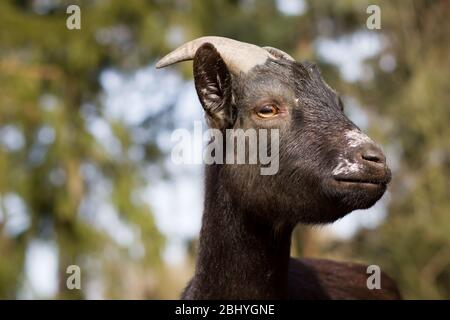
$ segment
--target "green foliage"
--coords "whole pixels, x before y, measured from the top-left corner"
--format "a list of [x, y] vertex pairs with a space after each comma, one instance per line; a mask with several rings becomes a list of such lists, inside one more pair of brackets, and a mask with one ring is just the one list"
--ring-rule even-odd
[[[347, 254], [356, 258], [362, 258], [368, 262], [378, 264], [398, 282], [405, 298], [450, 298], [450, 196], [450, 150], [449, 135], [450, 108], [448, 103], [450, 96], [448, 77], [450, 66], [449, 50], [448, 5], [445, 1], [424, 1], [402, 2], [379, 1], [382, 12], [382, 34], [387, 37], [389, 44], [381, 54], [392, 54], [396, 60], [396, 68], [391, 73], [382, 71], [379, 65], [380, 56], [375, 57], [370, 63], [374, 71], [374, 77], [370, 83], [350, 88], [363, 104], [368, 106], [381, 117], [378, 121], [384, 122], [386, 128], [381, 130], [385, 144], [395, 148], [391, 156], [399, 158], [390, 188], [391, 198], [388, 218], [375, 230], [362, 232], [348, 243]], [[380, 127], [377, 122], [372, 125]]]
[[[114, 2], [110, 7], [104, 2], [78, 2], [82, 7], [82, 30], [70, 31], [65, 27], [67, 3], [58, 2], [44, 14], [40, 15], [33, 11], [33, 3], [5, 1], [0, 4], [0, 95], [0, 127], [13, 126], [23, 134], [24, 146], [17, 150], [0, 149], [0, 197], [12, 193], [19, 195], [26, 205], [31, 225], [21, 233], [9, 236], [2, 228], [7, 224], [6, 215], [0, 225], [0, 245], [3, 258], [0, 269], [0, 297], [15, 297], [22, 286], [24, 255], [29, 244], [38, 238], [56, 243], [59, 257], [59, 297], [84, 297], [82, 292], [65, 290], [66, 267], [74, 263], [81, 267], [86, 278], [91, 277], [88, 261], [97, 259], [104, 271], [103, 277], [118, 278], [121, 270], [109, 269], [108, 265], [125, 259], [139, 265], [145, 265], [148, 273], [157, 273], [163, 239], [156, 227], [150, 210], [147, 205], [133, 198], [133, 194], [145, 185], [138, 168], [126, 155], [132, 144], [127, 130], [122, 123], [111, 124], [123, 152], [119, 157], [112, 157], [87, 130], [86, 120], [82, 115], [83, 105], [89, 103], [96, 106], [98, 115], [102, 117], [102, 106], [97, 97], [99, 90], [98, 76], [101, 71], [109, 65], [136, 67], [157, 53], [139, 42], [144, 40], [140, 34], [146, 19], [150, 19], [152, 4], [145, 4], [140, 1]], [[89, 196], [95, 197], [94, 184], [82, 170], [86, 164], [94, 168], [100, 178], [108, 182], [112, 189], [108, 197], [123, 224], [128, 225], [139, 237], [135, 241], [143, 244], [143, 256], [133, 261], [129, 251], [118, 244], [103, 230], [93, 226], [89, 220], [82, 218], [80, 208]], [[130, 32], [128, 43], [115, 42], [99, 44], [97, 37], [101, 32], [122, 25], [127, 25], [125, 32]], [[46, 144], [39, 141], [39, 130], [45, 127], [54, 132], [54, 140]], [[59, 181], [51, 181], [55, 173], [60, 175]], [[92, 207], [89, 214], [95, 214], [98, 208]], [[115, 292], [122, 292], [125, 288], [117, 287]], [[107, 296], [116, 294], [110, 291]]]
[[388, 247], [392, 253], [382, 259], [388, 262], [390, 255], [393, 272], [404, 290], [407, 297], [414, 298], [450, 298], [450, 199], [448, 191], [450, 187], [450, 146], [448, 137], [450, 133], [448, 124], [450, 120], [448, 75], [450, 70], [450, 63], [448, 47], [449, 39], [448, 16], [444, 2], [425, 5], [420, 2], [415, 9], [399, 6], [398, 11], [403, 12], [409, 24], [415, 26], [411, 31], [403, 32], [391, 24], [401, 44], [394, 49], [404, 72], [400, 69], [393, 78], [391, 86], [398, 89], [388, 101], [383, 101], [383, 96], [378, 96], [376, 103], [384, 106], [383, 111], [395, 125], [389, 135], [400, 143], [402, 150], [401, 166], [394, 177], [392, 191], [394, 196], [390, 208], [390, 216], [378, 232], [378, 241], [371, 246], [364, 246], [359, 253], [367, 254]]

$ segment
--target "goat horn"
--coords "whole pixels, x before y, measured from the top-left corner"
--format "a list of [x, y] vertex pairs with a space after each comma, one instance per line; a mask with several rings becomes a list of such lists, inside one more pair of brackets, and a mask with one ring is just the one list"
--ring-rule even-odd
[[205, 43], [210, 43], [217, 49], [230, 71], [234, 74], [245, 73], [255, 66], [266, 62], [267, 58], [273, 58], [277, 59], [278, 57], [258, 46], [251, 44], [242, 42], [227, 38], [214, 36], [208, 36], [206, 37], [201, 37], [186, 43], [165, 56], [156, 64], [156, 68], [162, 68], [179, 62], [193, 59], [198, 48]]
[[295, 59], [291, 56], [285, 52], [279, 49], [273, 47], [267, 46], [266, 46], [262, 48], [266, 50], [269, 52], [269, 53], [278, 58], [284, 58], [291, 61], [295, 61]]

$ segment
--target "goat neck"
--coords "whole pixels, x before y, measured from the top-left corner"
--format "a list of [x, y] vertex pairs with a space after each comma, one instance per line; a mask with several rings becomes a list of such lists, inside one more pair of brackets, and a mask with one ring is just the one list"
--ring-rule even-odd
[[275, 229], [273, 224], [265, 223], [253, 218], [253, 212], [242, 211], [240, 205], [232, 201], [229, 193], [224, 186], [219, 183], [220, 166], [214, 165], [206, 167], [205, 205], [199, 243], [199, 252], [195, 275], [184, 295], [185, 299], [280, 299], [287, 298], [287, 284], [291, 234], [292, 230], [291, 226], [281, 226]]

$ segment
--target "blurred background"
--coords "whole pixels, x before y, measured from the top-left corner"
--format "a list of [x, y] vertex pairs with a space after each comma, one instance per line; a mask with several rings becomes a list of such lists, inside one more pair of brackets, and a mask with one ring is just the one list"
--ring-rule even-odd
[[[200, 0], [130, 0], [124, 1], [6, 0], [0, 2], [0, 299], [101, 299], [105, 298], [142, 299], [177, 298], [192, 273], [201, 218], [203, 185], [201, 165], [174, 165], [171, 161], [171, 132], [176, 128], [193, 129], [193, 121], [203, 119], [192, 79], [192, 64], [188, 62], [161, 71], [153, 68], [157, 59], [186, 41], [205, 35], [220, 35], [255, 44], [278, 47], [300, 60], [316, 61], [321, 68], [324, 79], [341, 93], [347, 115], [374, 139], [382, 144], [393, 173], [393, 180], [386, 195], [372, 209], [353, 213], [331, 226], [299, 227], [294, 235], [293, 254], [377, 264], [397, 281], [405, 298], [432, 299], [450, 299], [450, 98], [449, 1], [380, 1], [236, 0], [222, 1]], [[75, 3], [81, 8], [81, 30], [66, 29], [67, 7]], [[377, 4], [381, 10], [381, 30], [369, 30], [366, 26], [368, 4]], [[75, 264], [81, 267], [81, 290], [68, 290], [66, 267]]]

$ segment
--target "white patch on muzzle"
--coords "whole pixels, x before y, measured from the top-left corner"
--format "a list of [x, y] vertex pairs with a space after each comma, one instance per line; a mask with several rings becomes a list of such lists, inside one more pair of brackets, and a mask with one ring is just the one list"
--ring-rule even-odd
[[[333, 175], [346, 175], [358, 172], [362, 170], [362, 164], [348, 160], [341, 155], [339, 157], [339, 162], [337, 166], [332, 171]], [[351, 148], [355, 148], [364, 144], [374, 144], [373, 140], [371, 139], [365, 134], [358, 130], [348, 130], [344, 133], [347, 140], [347, 145]]]
[[336, 176], [344, 174], [345, 175], [357, 172], [361, 170], [362, 169], [362, 165], [358, 163], [349, 161], [349, 160], [342, 157], [339, 157], [339, 162], [337, 166], [333, 169], [332, 174]]
[[365, 134], [358, 130], [348, 130], [345, 132], [345, 136], [347, 139], [349, 148], [350, 147], [357, 147], [363, 144], [365, 144], [369, 143], [374, 144], [373, 140], [371, 139]]

